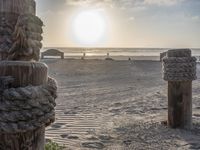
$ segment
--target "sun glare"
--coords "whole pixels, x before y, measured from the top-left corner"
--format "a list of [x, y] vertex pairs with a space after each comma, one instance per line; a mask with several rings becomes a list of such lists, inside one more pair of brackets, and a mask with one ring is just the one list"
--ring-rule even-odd
[[96, 44], [101, 41], [105, 37], [106, 27], [106, 21], [104, 16], [98, 11], [90, 10], [92, 11], [85, 11], [80, 13], [75, 17], [73, 27], [74, 32], [76, 40], [78, 40], [79, 43], [86, 45]]

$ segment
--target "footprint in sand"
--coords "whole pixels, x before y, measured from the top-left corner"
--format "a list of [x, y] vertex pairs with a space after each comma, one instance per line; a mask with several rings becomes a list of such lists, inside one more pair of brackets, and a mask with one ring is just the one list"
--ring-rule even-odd
[[113, 107], [118, 107], [122, 106], [122, 103], [118, 102], [119, 103], [115, 103], [114, 102]]
[[68, 110], [70, 111], [65, 111], [64, 114], [67, 115], [73, 115], [77, 114], [77, 112], [73, 110]]
[[109, 112], [116, 114], [119, 114], [121, 110], [118, 108], [111, 108], [113, 107], [109, 108]]
[[114, 138], [109, 135], [105, 135], [103, 134], [99, 136], [99, 139], [103, 141], [109, 141], [113, 139]]
[[66, 124], [62, 123], [55, 123], [51, 125], [51, 128], [57, 129], [61, 128]]
[[61, 134], [60, 136], [63, 138], [68, 138], [69, 135], [67, 134]]
[[79, 139], [79, 137], [74, 135], [70, 135], [66, 138], [73, 140]]
[[127, 146], [132, 144], [132, 141], [130, 140], [125, 140], [124, 139], [123, 144], [127, 145]]
[[194, 117], [200, 117], [200, 114], [193, 114]]
[[90, 141], [94, 141], [99, 140], [98, 138], [92, 135], [88, 135], [90, 136], [86, 136], [86, 139]]
[[122, 103], [118, 102], [118, 103], [111, 104], [113, 105], [108, 109], [110, 113], [114, 113], [114, 115], [119, 115], [119, 114], [121, 111]]
[[200, 106], [196, 106], [195, 109], [200, 109]]
[[101, 149], [105, 148], [104, 144], [100, 142], [84, 142], [86, 143], [82, 143], [82, 146], [86, 148], [97, 149]]

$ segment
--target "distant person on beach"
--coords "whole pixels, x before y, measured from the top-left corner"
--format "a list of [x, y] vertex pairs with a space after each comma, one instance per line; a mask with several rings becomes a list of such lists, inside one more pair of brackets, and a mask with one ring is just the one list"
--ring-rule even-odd
[[114, 59], [110, 58], [110, 54], [108, 52], [107, 54], [107, 58], [106, 56], [105, 60], [112, 60]]
[[108, 52], [107, 54], [107, 58], [109, 58], [110, 57]]
[[82, 57], [81, 58], [83, 61], [85, 59], [86, 53], [84, 52]]

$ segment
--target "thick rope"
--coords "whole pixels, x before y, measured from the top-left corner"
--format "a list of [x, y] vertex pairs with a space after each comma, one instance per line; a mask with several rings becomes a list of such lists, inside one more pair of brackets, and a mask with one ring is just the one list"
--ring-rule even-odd
[[12, 38], [13, 28], [11, 23], [8, 23], [6, 19], [3, 17], [2, 17], [0, 21], [0, 38], [1, 36], [0, 41], [0, 52], [7, 52], [10, 48], [12, 45], [12, 41], [13, 43]]
[[164, 57], [163, 60], [163, 79], [167, 81], [191, 81], [196, 79], [197, 78], [196, 73], [196, 58], [194, 57]]
[[[41, 19], [34, 15], [29, 14], [25, 14], [20, 16], [10, 17], [16, 19], [13, 24], [13, 20], [9, 20], [9, 17], [2, 17], [0, 20], [0, 37], [1, 35], [0, 42], [0, 53], [4, 54], [3, 61], [4, 59], [13, 60], [28, 60], [26, 61], [34, 60], [38, 61], [39, 59], [40, 50], [42, 46], [41, 40], [43, 39], [42, 36], [43, 31], [42, 26], [44, 25]], [[10, 13], [6, 13], [7, 15]]]
[[[3, 133], [10, 133], [27, 132], [27, 131], [36, 129], [43, 126], [47, 126], [53, 122], [54, 122], [55, 118], [55, 105], [56, 107], [55, 98], [57, 97], [56, 93], [57, 89], [57, 85], [55, 81], [51, 78], [49, 78], [47, 84], [39, 86], [29, 86], [25, 87], [13, 88], [4, 89], [0, 94], [0, 132]], [[6, 87], [6, 84], [3, 86]]]

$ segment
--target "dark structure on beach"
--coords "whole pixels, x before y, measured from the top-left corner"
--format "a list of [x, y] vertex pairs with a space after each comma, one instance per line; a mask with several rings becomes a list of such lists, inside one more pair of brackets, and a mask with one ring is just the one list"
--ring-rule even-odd
[[114, 60], [110, 57], [110, 53], [107, 53], [107, 58], [106, 56], [105, 60]]
[[47, 56], [54, 56], [52, 57], [56, 56], [60, 56], [62, 60], [63, 58], [64, 60], [64, 52], [62, 52], [56, 49], [48, 49], [50, 50], [46, 50], [46, 51], [41, 53], [41, 58], [44, 59], [46, 55]]

